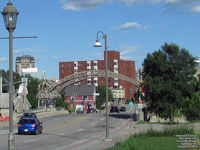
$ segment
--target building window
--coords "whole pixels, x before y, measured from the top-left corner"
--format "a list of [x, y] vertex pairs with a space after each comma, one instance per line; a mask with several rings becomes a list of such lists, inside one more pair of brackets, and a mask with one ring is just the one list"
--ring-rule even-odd
[[68, 65], [69, 69], [71, 65], [69, 63]]
[[64, 65], [64, 64], [62, 64], [61, 66], [63, 69]]

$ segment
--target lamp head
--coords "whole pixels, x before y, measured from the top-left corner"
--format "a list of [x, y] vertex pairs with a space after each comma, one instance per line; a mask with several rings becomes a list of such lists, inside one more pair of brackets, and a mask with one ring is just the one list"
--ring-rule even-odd
[[5, 25], [6, 27], [9, 31], [12, 30], [12, 31], [16, 28], [17, 18], [19, 13], [14, 5], [9, 1], [7, 4], [7, 5], [4, 9], [2, 13], [4, 20]]
[[95, 40], [97, 41], [95, 42], [94, 47], [102, 47], [101, 42], [100, 44], [99, 40]]

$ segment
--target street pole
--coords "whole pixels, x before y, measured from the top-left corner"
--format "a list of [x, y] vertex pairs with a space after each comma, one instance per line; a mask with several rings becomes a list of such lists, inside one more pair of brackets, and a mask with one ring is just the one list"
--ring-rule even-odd
[[[132, 126], [132, 119], [133, 121], [132, 116], [133, 115], [132, 112], [133, 107], [131, 105], [131, 114], [130, 112], [131, 117], [129, 118], [131, 118], [130, 123], [130, 130]], [[129, 89], [130, 95], [130, 103], [132, 100], [132, 88]]]
[[13, 126], [13, 30], [9, 30], [9, 137], [8, 142], [9, 142], [8, 144], [9, 150], [15, 150], [15, 143], [14, 139]]
[[101, 43], [99, 42], [98, 37], [99, 33], [103, 34], [103, 38], [105, 41], [105, 61], [106, 65], [105, 70], [106, 86], [106, 134], [105, 139], [108, 140], [112, 140], [110, 139], [109, 138], [109, 123], [108, 119], [109, 121], [108, 113], [109, 109], [108, 111], [108, 60], [107, 56], [108, 58], [107, 53], [107, 35], [105, 34], [101, 31], [100, 31], [98, 32], [97, 33], [97, 37], [96, 42], [94, 46], [95, 47], [101, 47]]
[[105, 33], [104, 37], [105, 41], [105, 57], [106, 61], [105, 59], [106, 63], [106, 70], [105, 74], [106, 78], [106, 137], [104, 138], [108, 139], [109, 137], [109, 128], [108, 123], [109, 125], [108, 118], [108, 67], [107, 52], [107, 36]]

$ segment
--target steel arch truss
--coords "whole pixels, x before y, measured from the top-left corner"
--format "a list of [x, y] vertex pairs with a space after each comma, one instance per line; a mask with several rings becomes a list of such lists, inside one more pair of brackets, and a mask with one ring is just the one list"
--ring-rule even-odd
[[[54, 93], [60, 93], [65, 87], [81, 81], [89, 78], [100, 77], [105, 77], [105, 70], [90, 70], [88, 71], [84, 71], [75, 73], [68, 76], [55, 83], [49, 88], [49, 92]], [[141, 85], [140, 84], [139, 82], [128, 77], [124, 75], [116, 73], [109, 71], [108, 72], [108, 77], [121, 79], [131, 83], [137, 86]]]

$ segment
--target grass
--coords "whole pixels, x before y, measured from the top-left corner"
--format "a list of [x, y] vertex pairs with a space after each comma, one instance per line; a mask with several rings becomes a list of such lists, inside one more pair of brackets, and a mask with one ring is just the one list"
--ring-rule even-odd
[[[130, 138], [123, 142], [118, 142], [112, 147], [105, 150], [180, 150], [182, 149], [177, 146], [181, 144], [176, 141], [179, 139], [176, 135], [194, 135], [194, 129], [190, 127], [185, 125], [183, 126], [177, 126], [174, 128], [166, 128], [162, 131], [156, 131], [152, 129], [149, 130], [145, 132], [133, 135]], [[200, 145], [199, 148], [191, 149], [184, 148], [184, 150], [200, 150]], [[199, 139], [200, 135], [197, 135], [198, 138], [197, 142], [199, 146]]]

